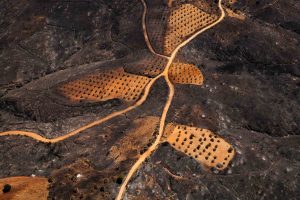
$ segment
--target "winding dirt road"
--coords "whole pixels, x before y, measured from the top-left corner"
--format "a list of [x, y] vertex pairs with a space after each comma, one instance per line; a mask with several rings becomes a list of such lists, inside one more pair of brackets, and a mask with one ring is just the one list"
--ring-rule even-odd
[[[142, 163], [156, 150], [161, 141], [161, 138], [163, 134], [166, 119], [167, 113], [169, 109], [173, 99], [175, 88], [174, 90], [174, 86], [170, 81], [168, 75], [169, 69], [175, 58], [179, 50], [183, 47], [200, 34], [205, 31], [211, 28], [219, 23], [224, 19], [225, 15], [224, 8], [223, 10], [222, 4], [222, 0], [219, 0], [218, 5], [219, 8], [221, 12], [221, 16], [220, 17], [217, 21], [202, 29], [197, 32], [190, 37], [175, 48], [171, 55], [168, 59], [168, 62], [164, 70], [160, 76], [163, 76], [166, 81], [168, 85], [169, 89], [168, 99], [166, 103], [161, 117], [159, 129], [159, 133], [155, 141], [144, 154], [142, 154], [132, 167], [126, 177], [120, 188], [119, 192], [116, 198], [116, 200], [121, 200], [126, 192], [126, 188], [128, 184], [132, 177], [139, 168]], [[147, 10], [146, 4], [145, 4], [144, 0], [140, 0], [143, 2], [145, 10]], [[144, 23], [142, 27], [146, 26]], [[143, 12], [146, 13], [146, 11]], [[142, 22], [145, 23], [145, 21]]]
[[156, 77], [152, 79], [151, 80], [145, 88], [144, 93], [140, 99], [133, 105], [128, 107], [125, 109], [118, 111], [112, 113], [105, 117], [88, 124], [68, 133], [62, 136], [61, 136], [51, 139], [46, 138], [36, 133], [32, 132], [23, 131], [15, 130], [3, 132], [0, 133], [0, 136], [16, 135], [29, 137], [38, 141], [45, 143], [56, 143], [78, 134], [83, 131], [92, 127], [98, 125], [107, 121], [122, 114], [124, 114], [136, 108], [145, 102], [152, 86], [156, 81], [156, 80], [162, 76], [162, 74], [161, 74]]
[[219, 0], [218, 5], [221, 12], [221, 16], [218, 20], [206, 27], [200, 30], [194, 34], [175, 48], [170, 57], [156, 53], [153, 48], [149, 40], [146, 25], [147, 6], [144, 0], [141, 1], [144, 7], [143, 17], [142, 23], [144, 35], [147, 46], [152, 53], [159, 56], [169, 59], [163, 72], [151, 80], [145, 88], [144, 92], [142, 96], [134, 105], [130, 106], [125, 109], [112, 113], [105, 117], [88, 124], [66, 134], [52, 139], [46, 138], [36, 133], [16, 130], [3, 132], [0, 133], [0, 136], [16, 135], [29, 137], [38, 141], [45, 143], [56, 143], [78, 134], [87, 129], [100, 124], [120, 115], [124, 114], [136, 108], [141, 105], [146, 101], [151, 88], [156, 81], [160, 78], [163, 77], [166, 81], [169, 88], [168, 98], [165, 105], [161, 116], [159, 128], [159, 133], [154, 142], [144, 154], [142, 154], [130, 170], [121, 186], [118, 194], [115, 200], [121, 200], [125, 193], [127, 185], [132, 177], [139, 168], [142, 163], [156, 150], [161, 141], [165, 125], [166, 117], [174, 96], [174, 86], [169, 79], [168, 75], [169, 69], [175, 58], [179, 50], [200, 34], [205, 31], [211, 28], [221, 22], [225, 16], [225, 13], [222, 7], [222, 0]]
[[142, 24], [143, 32], [146, 44], [151, 53], [152, 53], [158, 56], [163, 57], [167, 59], [171, 58], [169, 57], [168, 56], [157, 53], [152, 46], [148, 36], [148, 33], [146, 24], [147, 8], [146, 2], [143, 0], [141, 0], [142, 3], [144, 8], [142, 18]]
[[[126, 113], [136, 108], [142, 104], [146, 101], [149, 93], [152, 86], [156, 81], [158, 79], [163, 76], [166, 72], [163, 72], [151, 80], [145, 88], [144, 93], [140, 99], [133, 105], [126, 108], [122, 110], [112, 113], [105, 117], [88, 124], [70, 132], [62, 136], [61, 136], [51, 139], [44, 137], [36, 133], [28, 131], [13, 130], [9, 131], [2, 132], [1, 131], [0, 136], [10, 136], [15, 135], [29, 137], [38, 141], [45, 143], [56, 143], [78, 134], [83, 131], [88, 129], [94, 126], [99, 125], [113, 118]], [[157, 53], [156, 53], [151, 44], [149, 40], [146, 24], [147, 7], [145, 2], [146, 1], [142, 0], [141, 1], [144, 7], [144, 9], [142, 17], [142, 22], [143, 32], [146, 44], [149, 50], [154, 54], [158, 56], [163, 57], [167, 59], [170, 59], [170, 57]]]

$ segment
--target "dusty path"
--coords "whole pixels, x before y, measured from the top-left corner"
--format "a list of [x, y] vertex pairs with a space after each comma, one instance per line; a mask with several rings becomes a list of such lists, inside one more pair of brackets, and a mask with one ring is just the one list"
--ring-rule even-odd
[[[169, 110], [174, 94], [174, 86], [170, 81], [168, 77], [168, 75], [169, 69], [177, 54], [179, 50], [183, 47], [200, 34], [205, 31], [211, 28], [219, 23], [224, 19], [225, 15], [225, 13], [222, 6], [222, 0], [219, 0], [218, 5], [219, 8], [221, 12], [221, 16], [220, 17], [217, 21], [206, 27], [200, 30], [194, 34], [175, 48], [171, 55], [168, 59], [168, 62], [162, 74], [161, 74], [165, 79], [168, 85], [169, 89], [168, 99], [166, 103], [161, 117], [159, 129], [159, 133], [155, 141], [144, 154], [142, 154], [132, 167], [126, 177], [120, 188], [118, 195], [117, 194], [116, 200], [121, 200], [123, 197], [125, 193], [127, 185], [131, 178], [139, 168], [142, 163], [155, 151], [160, 143], [164, 128], [166, 118], [168, 110]], [[144, 5], [146, 10], [147, 9], [146, 5]]]
[[0, 136], [16, 135], [29, 137], [38, 141], [46, 143], [56, 143], [62, 141], [79, 133], [94, 126], [98, 125], [107, 121], [122, 114], [126, 113], [134, 109], [139, 106], [145, 102], [152, 86], [156, 81], [156, 80], [162, 76], [162, 74], [161, 74], [156, 77], [152, 79], [151, 80], [145, 88], [144, 93], [140, 99], [133, 105], [128, 107], [125, 109], [118, 111], [112, 113], [105, 117], [88, 124], [68, 133], [62, 136], [61, 136], [51, 139], [46, 138], [36, 133], [32, 132], [23, 131], [15, 130], [3, 132], [0, 133]]
[[126, 108], [122, 110], [114, 112], [107, 116], [77, 129], [57, 138], [50, 139], [43, 137], [36, 133], [16, 130], [12, 131], [8, 131], [0, 133], [0, 136], [15, 135], [24, 136], [29, 137], [38, 141], [46, 143], [56, 143], [64, 140], [92, 127], [100, 124], [120, 115], [130, 111], [134, 109], [142, 104], [146, 101], [151, 88], [156, 81], [161, 77], [165, 79], [169, 88], [168, 98], [161, 116], [159, 128], [159, 133], [155, 141], [145, 153], [141, 155], [134, 165], [133, 165], [120, 188], [119, 192], [115, 200], [121, 200], [126, 190], [127, 185], [131, 178], [135, 173], [140, 166], [157, 148], [160, 143], [163, 133], [167, 114], [173, 99], [174, 93], [174, 86], [170, 81], [168, 75], [169, 69], [175, 58], [179, 50], [200, 34], [205, 31], [216, 25], [222, 21], [225, 15], [225, 13], [222, 7], [222, 0], [219, 0], [218, 6], [221, 12], [221, 16], [217, 21], [210, 25], [200, 30], [194, 34], [175, 48], [170, 57], [156, 53], [153, 48], [149, 40], [145, 20], [146, 20], [147, 8], [145, 1], [141, 0], [143, 4], [144, 8], [143, 17], [143, 30], [146, 43], [150, 51], [154, 54], [168, 59], [167, 64], [163, 72], [151, 80], [145, 88], [144, 93], [140, 99], [133, 105]]
[[[126, 108], [122, 110], [112, 113], [105, 117], [88, 124], [70, 132], [62, 136], [61, 136], [51, 139], [44, 137], [36, 133], [28, 131], [14, 130], [2, 132], [1, 131], [0, 136], [4, 136], [15, 135], [29, 137], [38, 141], [45, 143], [56, 143], [78, 134], [83, 131], [88, 129], [94, 126], [99, 125], [113, 118], [126, 113], [134, 109], [144, 103], [147, 99], [149, 93], [152, 86], [156, 81], [158, 79], [163, 76], [164, 72], [163, 72], [151, 80], [145, 88], [144, 93], [140, 99], [133, 105]], [[166, 58], [167, 59], [171, 59], [167, 56], [156, 53], [151, 44], [149, 40], [146, 25], [147, 6], [144, 0], [141, 0], [142, 3], [144, 7], [144, 9], [142, 17], [142, 22], [143, 32], [146, 44], [149, 49], [153, 54]]]
[[151, 52], [152, 53], [158, 56], [163, 57], [167, 59], [169, 59], [169, 57], [168, 56], [157, 53], [153, 48], [149, 39], [148, 34], [146, 23], [147, 10], [147, 6], [145, 0], [141, 0], [142, 3], [144, 8], [142, 18], [142, 22], [143, 32], [146, 44], [148, 48]]

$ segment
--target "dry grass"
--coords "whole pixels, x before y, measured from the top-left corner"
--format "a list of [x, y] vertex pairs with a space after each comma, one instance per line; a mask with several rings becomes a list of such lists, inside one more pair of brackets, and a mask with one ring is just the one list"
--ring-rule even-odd
[[138, 158], [132, 156], [137, 156], [148, 148], [148, 145], [152, 143], [153, 136], [159, 122], [159, 117], [151, 116], [147, 116], [147, 117], [139, 119], [133, 121], [134, 127], [126, 132], [126, 134], [117, 140], [114, 146], [113, 145], [109, 151], [109, 157], [113, 159], [117, 163], [119, 163], [125, 160], [129, 159]]
[[100, 101], [105, 101], [111, 99], [122, 99], [126, 101], [133, 101], [137, 100], [140, 96], [143, 90], [150, 80], [150, 78], [145, 77], [131, 74], [124, 72], [123, 68], [119, 68], [116, 70], [106, 71], [93, 74], [84, 77], [80, 79], [69, 82], [62, 85], [58, 88], [59, 92], [64, 96], [68, 98], [72, 101], [82, 101], [82, 100], [95, 102]]
[[243, 13], [239, 11], [234, 12], [234, 11], [228, 8], [225, 8], [227, 15], [230, 17], [243, 21], [246, 19], [246, 15]]
[[[1, 187], [0, 196], [0, 200], [46, 200], [48, 196], [48, 182], [47, 178], [35, 177], [12, 177], [8, 178], [0, 179], [0, 189]], [[11, 189], [10, 191], [6, 193], [2, 193], [2, 189], [5, 184], [7, 184], [11, 185]]]
[[193, 158], [207, 167], [211, 168], [215, 168], [219, 170], [225, 169], [233, 158], [235, 154], [233, 147], [223, 139], [218, 136], [210, 131], [206, 129], [202, 129], [183, 125], [177, 125], [169, 124], [166, 130], [167, 140], [176, 150], [180, 151]]

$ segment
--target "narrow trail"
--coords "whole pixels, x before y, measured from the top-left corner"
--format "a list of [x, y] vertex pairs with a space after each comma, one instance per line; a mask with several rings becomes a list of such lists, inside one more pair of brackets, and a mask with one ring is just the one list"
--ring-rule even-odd
[[145, 0], [141, 0], [142, 3], [144, 8], [142, 18], [142, 24], [143, 32], [146, 44], [151, 53], [152, 53], [158, 56], [163, 57], [167, 59], [169, 59], [169, 57], [168, 56], [157, 53], [153, 48], [149, 39], [148, 34], [146, 23], [147, 10], [147, 6]]
[[[221, 12], [221, 16], [220, 17], [217, 21], [206, 27], [200, 30], [194, 34], [175, 48], [171, 55], [168, 59], [168, 62], [162, 74], [161, 74], [164, 78], [168, 84], [169, 90], [168, 98], [163, 111], [161, 117], [159, 129], [159, 133], [154, 142], [144, 154], [142, 154], [132, 167], [128, 173], [124, 181], [121, 186], [118, 194], [115, 200], [121, 200], [126, 192], [126, 188], [128, 184], [132, 177], [139, 168], [142, 163], [156, 150], [161, 141], [161, 138], [163, 134], [166, 118], [169, 109], [173, 99], [175, 88], [174, 90], [174, 86], [170, 81], [168, 75], [169, 69], [175, 58], [179, 50], [183, 47], [200, 34], [205, 31], [211, 28], [219, 23], [224, 19], [225, 15], [224, 8], [223, 10], [222, 4], [222, 0], [219, 0], [218, 5], [219, 8]], [[147, 7], [145, 3], [145, 9], [147, 11]], [[142, 0], [144, 3], [144, 0]], [[146, 11], [143, 12], [146, 13]]]
[[[159, 78], [163, 76], [164, 72], [163, 72], [151, 80], [145, 88], [144, 93], [142, 96], [135, 104], [124, 109], [110, 114], [105, 117], [90, 123], [86, 125], [72, 131], [66, 134], [52, 139], [44, 137], [36, 133], [28, 131], [14, 130], [2, 132], [0, 132], [0, 136], [25, 136], [44, 143], [56, 143], [64, 140], [68, 138], [76, 135], [87, 129], [105, 122], [109, 120], [122, 114], [124, 114], [136, 108], [142, 104], [146, 101], [149, 93], [152, 86]], [[142, 17], [142, 24], [145, 41], [149, 50], [155, 55], [169, 59], [169, 57], [167, 56], [156, 53], [151, 44], [149, 40], [149, 39], [146, 26], [146, 22], [147, 8], [146, 4], [144, 0], [141, 0], [141, 1], [143, 5], [144, 9]]]
[[128, 107], [125, 109], [118, 111], [112, 113], [105, 117], [88, 124], [68, 133], [62, 136], [61, 136], [51, 139], [44, 137], [36, 133], [32, 132], [23, 131], [15, 130], [3, 132], [0, 133], [0, 136], [4, 136], [15, 135], [29, 137], [38, 141], [45, 143], [56, 143], [78, 134], [83, 131], [92, 127], [98, 125], [107, 121], [122, 114], [124, 114], [136, 108], [145, 102], [152, 86], [156, 81], [158, 79], [163, 75], [161, 74], [156, 77], [152, 79], [151, 80], [145, 88], [143, 96], [133, 105]]
[[165, 125], [167, 114], [172, 102], [175, 90], [173, 85], [169, 79], [168, 75], [169, 69], [175, 58], [179, 50], [200, 34], [221, 22], [225, 16], [225, 13], [222, 7], [222, 0], [219, 0], [218, 5], [221, 12], [221, 16], [217, 21], [206, 27], [200, 30], [194, 34], [175, 48], [170, 57], [156, 53], [153, 48], [149, 40], [146, 25], [147, 6], [144, 0], [140, 0], [143, 4], [144, 8], [143, 16], [143, 30], [146, 43], [150, 51], [154, 54], [168, 59], [166, 66], [163, 72], [151, 80], [145, 88], [144, 93], [140, 99], [133, 105], [126, 108], [122, 110], [114, 112], [105, 117], [88, 124], [66, 134], [52, 139], [47, 138], [33, 132], [15, 130], [3, 132], [0, 133], [0, 136], [4, 136], [15, 135], [29, 137], [35, 140], [45, 143], [56, 143], [64, 140], [70, 137], [74, 136], [87, 129], [105, 122], [113, 118], [126, 113], [136, 108], [141, 105], [146, 101], [149, 94], [150, 90], [153, 85], [159, 78], [164, 77], [167, 83], [169, 89], [168, 98], [165, 105], [161, 116], [159, 128], [159, 133], [154, 142], [144, 154], [142, 154], [130, 170], [121, 186], [118, 194], [115, 200], [121, 200], [126, 192], [126, 188], [128, 184], [132, 177], [139, 168], [142, 163], [156, 150], [161, 141]]

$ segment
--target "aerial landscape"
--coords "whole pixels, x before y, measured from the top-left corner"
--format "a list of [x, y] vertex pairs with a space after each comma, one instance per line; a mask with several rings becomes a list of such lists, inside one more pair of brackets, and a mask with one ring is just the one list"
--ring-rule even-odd
[[2, 70], [0, 82], [0, 200], [65, 200], [69, 199], [132, 200], [199, 200], [233, 199], [245, 200], [279, 199], [300, 200], [300, 0], [121, 0], [55, 0], [51, 1], [31, 0], [0, 0], [0, 66]]

